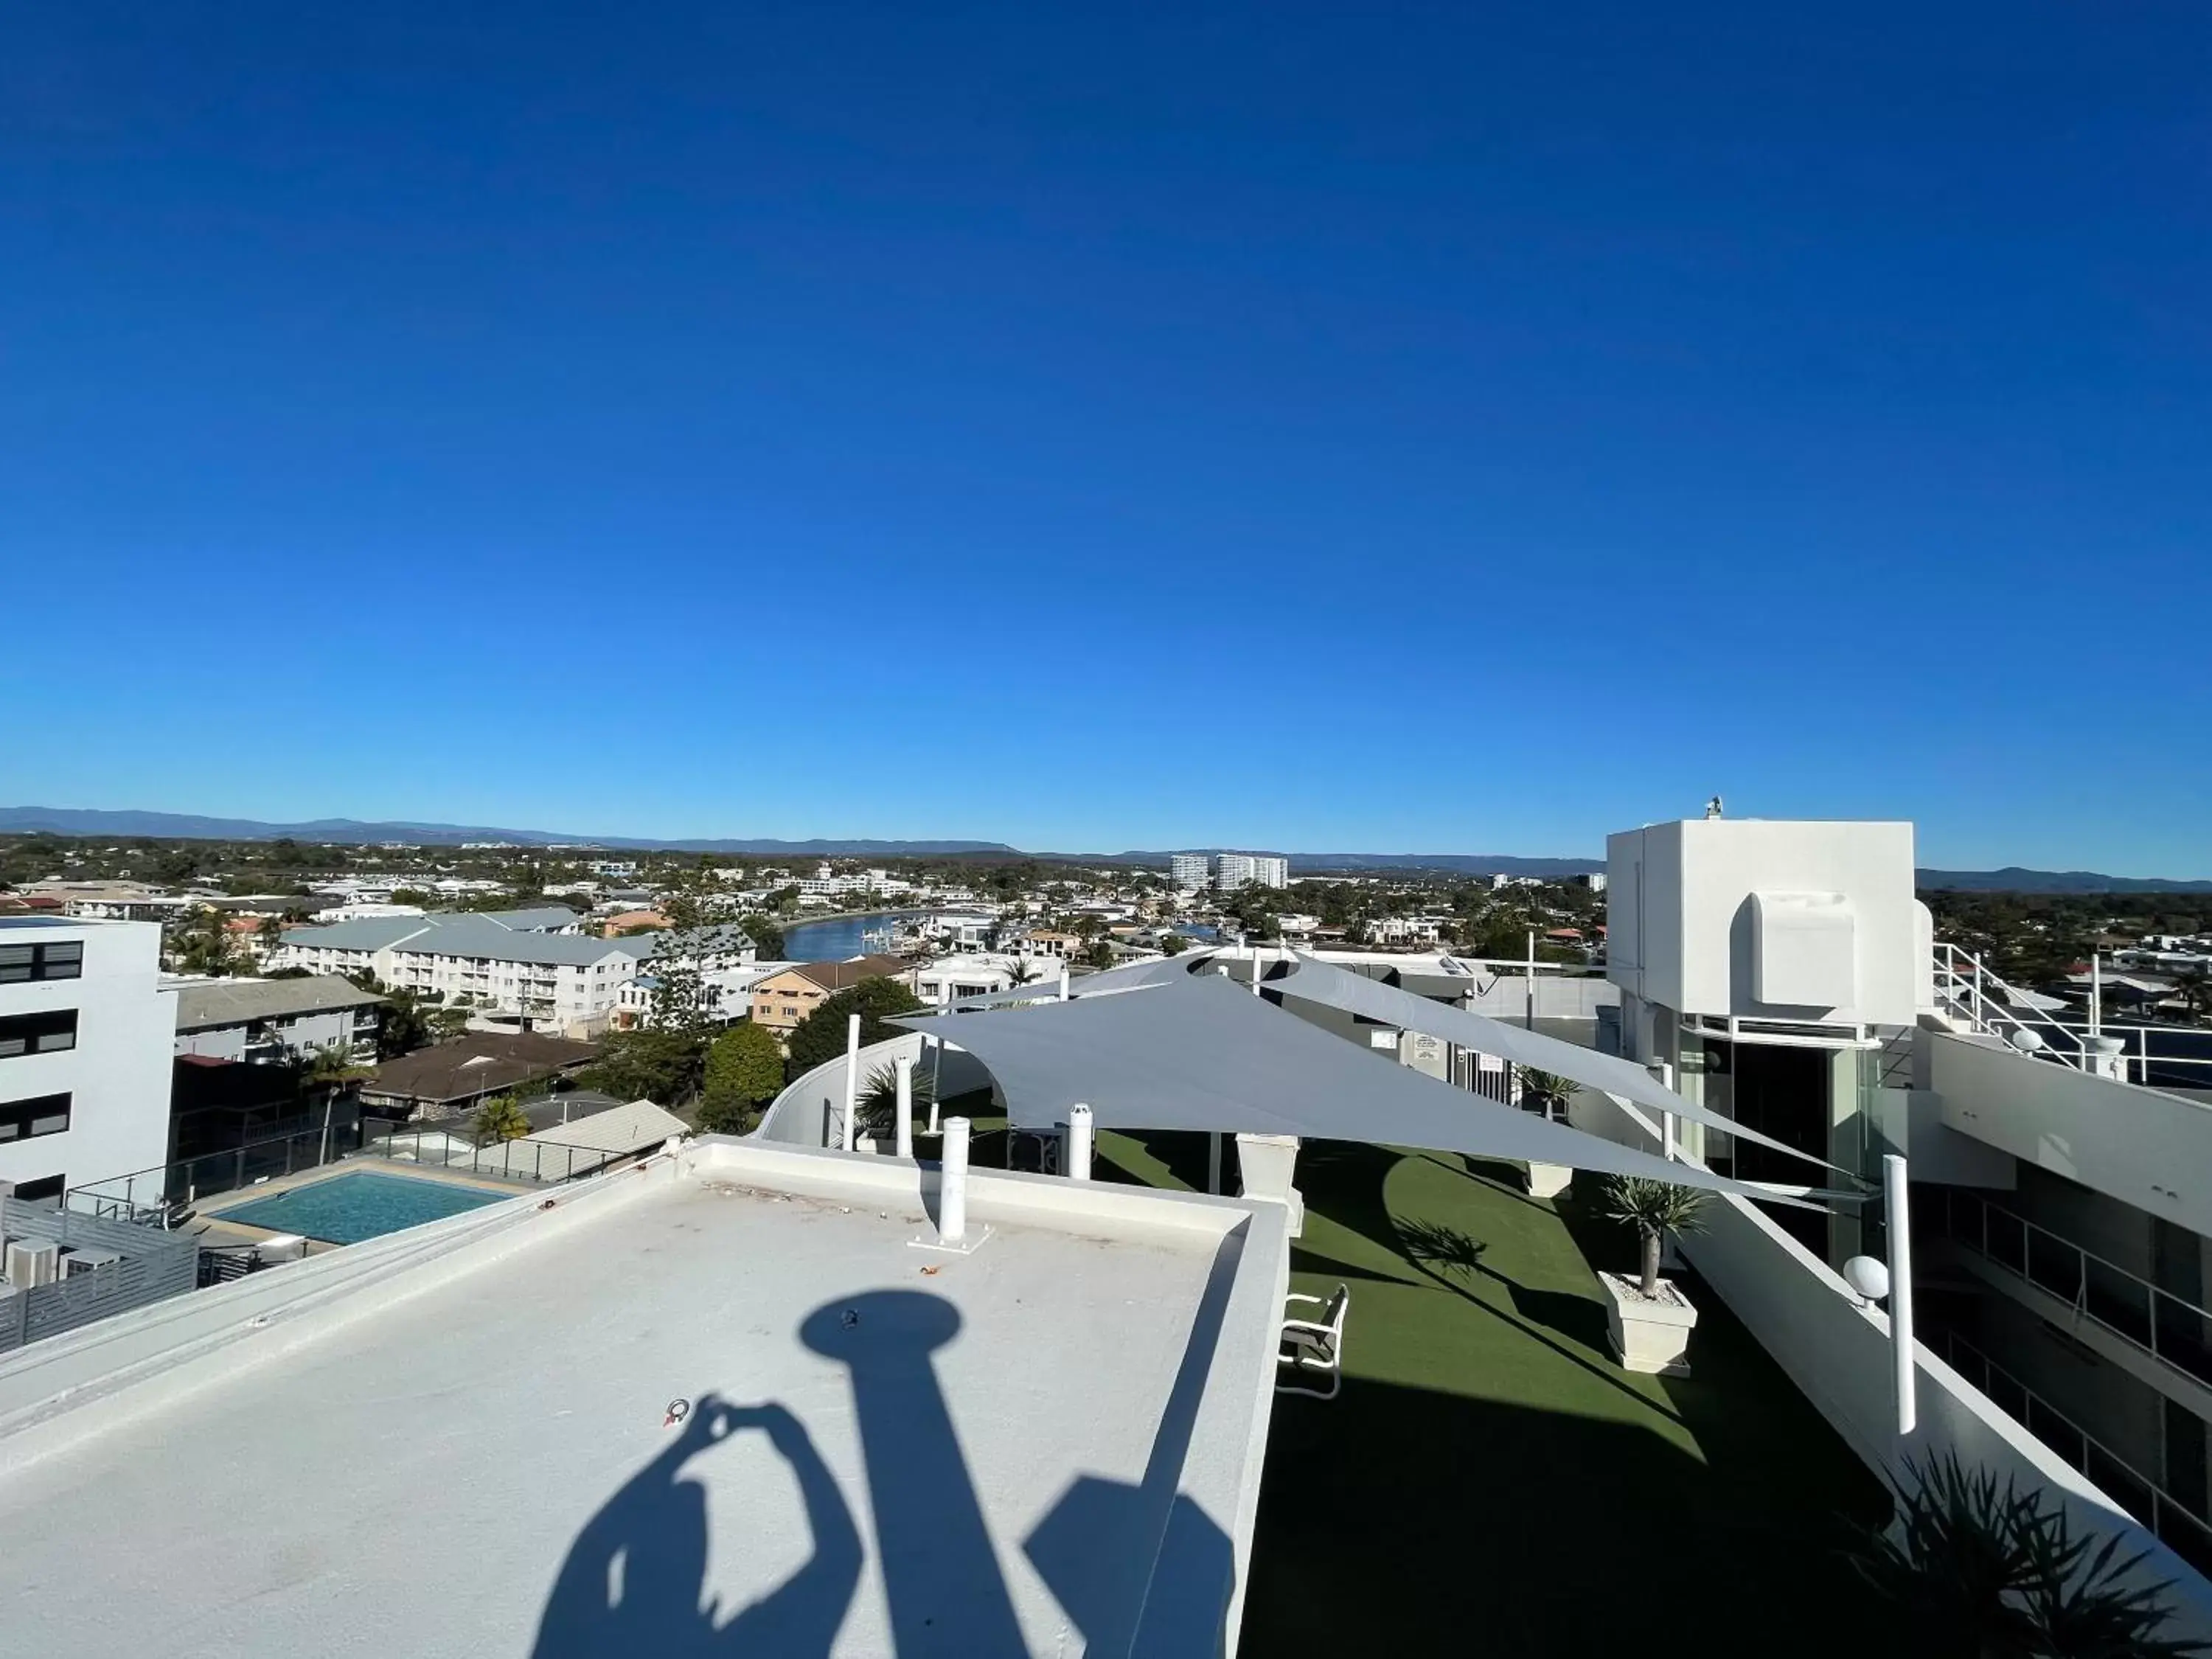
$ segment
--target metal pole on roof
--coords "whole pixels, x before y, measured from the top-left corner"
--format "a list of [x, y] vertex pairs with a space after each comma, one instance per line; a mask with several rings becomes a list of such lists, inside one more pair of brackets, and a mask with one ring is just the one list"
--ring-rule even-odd
[[849, 1015], [844, 1096], [844, 1113], [842, 1136], [842, 1149], [848, 1152], [855, 1150], [855, 1124], [859, 1083], [857, 1068], [861, 1024], [860, 1014]]
[[1890, 1281], [1889, 1301], [1898, 1431], [1900, 1438], [1911, 1435], [1917, 1425], [1916, 1369], [1907, 1158], [1898, 1154], [1884, 1154], [1885, 1223]]
[[934, 1134], [939, 1132], [939, 1102], [941, 1096], [941, 1070], [945, 1043], [941, 1035], [930, 1038], [933, 1047], [933, 1065], [929, 1121], [929, 1133]]
[[964, 1241], [966, 1188], [968, 1180], [970, 1123], [968, 1118], [957, 1116], [945, 1120], [939, 1191], [939, 1231], [941, 1243], [956, 1245]]
[[1217, 1131], [1209, 1133], [1208, 1180], [1208, 1192], [1218, 1196], [1222, 1191], [1224, 1140], [1223, 1133]]
[[915, 1056], [902, 1054], [895, 1061], [896, 1084], [896, 1155], [902, 1160], [913, 1158], [913, 1072]]
[[1535, 1028], [1535, 1004], [1536, 957], [1535, 931], [1531, 927], [1527, 933], [1527, 1004], [1525, 1015], [1527, 1029], [1533, 1031]]

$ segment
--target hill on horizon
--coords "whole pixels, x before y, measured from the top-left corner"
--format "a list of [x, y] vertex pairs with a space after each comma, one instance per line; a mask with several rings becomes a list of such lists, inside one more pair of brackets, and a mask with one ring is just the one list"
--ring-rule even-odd
[[[1172, 852], [1276, 851], [1261, 848], [1189, 848], [1100, 853], [1026, 852], [1002, 842], [962, 840], [712, 838], [653, 839], [409, 821], [366, 821], [332, 817], [287, 823], [143, 811], [20, 806], [0, 808], [0, 834], [50, 833], [72, 836], [135, 836], [168, 840], [293, 840], [350, 845], [395, 842], [429, 847], [453, 847], [473, 842], [502, 842], [524, 847], [568, 846], [618, 851], [706, 852], [755, 856], [854, 857], [993, 856], [1065, 862], [1165, 866]], [[1391, 872], [1557, 877], [1602, 872], [1603, 860], [1466, 854], [1305, 853], [1283, 853], [1310, 872], [1376, 873]], [[2052, 872], [2009, 866], [1990, 871], [1919, 869], [1915, 878], [1923, 890], [2030, 893], [2212, 893], [2212, 880], [2116, 877], [2084, 871]]]

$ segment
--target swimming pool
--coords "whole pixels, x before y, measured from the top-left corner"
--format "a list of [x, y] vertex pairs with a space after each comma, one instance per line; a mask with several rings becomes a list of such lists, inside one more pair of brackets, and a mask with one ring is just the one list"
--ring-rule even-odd
[[215, 1218], [340, 1244], [357, 1243], [501, 1201], [511, 1194], [433, 1181], [357, 1170], [293, 1188], [277, 1194], [210, 1213]]

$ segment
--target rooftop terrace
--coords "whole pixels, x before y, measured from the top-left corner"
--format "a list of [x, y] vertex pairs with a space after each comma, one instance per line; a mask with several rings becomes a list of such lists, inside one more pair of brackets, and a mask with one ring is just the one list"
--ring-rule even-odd
[[[1530, 1200], [1511, 1167], [1347, 1143], [1308, 1143], [1297, 1165], [1308, 1217], [1292, 1254], [1293, 1288], [1312, 1294], [1351, 1286], [1343, 1392], [1331, 1401], [1280, 1395], [1272, 1419], [1243, 1627], [1243, 1653], [1586, 1653], [1632, 1641], [1639, 1652], [1707, 1654], [1746, 1650], [1759, 1632], [1786, 1632], [1792, 1653], [1865, 1653], [1881, 1614], [1838, 1553], [1853, 1522], [1886, 1519], [1889, 1506], [1877, 1482], [1714, 1296], [1691, 1286], [1701, 1312], [1688, 1379], [1625, 1374], [1607, 1352], [1604, 1309], [1590, 1264], [1629, 1267], [1634, 1245], [1583, 1205]], [[1103, 1173], [1170, 1187], [1205, 1184], [1202, 1137], [1101, 1133]]]

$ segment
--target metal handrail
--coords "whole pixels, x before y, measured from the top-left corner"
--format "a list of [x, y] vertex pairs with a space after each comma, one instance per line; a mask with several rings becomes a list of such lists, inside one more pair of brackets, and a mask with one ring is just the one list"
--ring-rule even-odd
[[[2077, 1070], [2149, 1086], [2154, 1067], [2203, 1067], [2206, 1083], [2212, 1085], [2212, 1052], [2199, 1054], [2152, 1051], [2151, 1037], [2199, 1031], [2212, 1045], [2212, 1029], [2108, 1021], [2068, 1021], [2049, 1012], [1998, 1001], [2026, 995], [1989, 969], [1978, 955], [1946, 941], [1934, 945], [1935, 989], [1940, 1008], [1966, 1023], [1978, 1034], [1995, 1037], [2033, 1058], [2053, 1060]], [[2025, 1045], [2015, 1038], [2022, 1033], [2033, 1039]], [[2101, 1048], [2099, 1039], [2109, 1040], [2116, 1047]], [[2133, 1034], [2133, 1053], [2126, 1034]]]
[[[2078, 1319], [2088, 1319], [2133, 1346], [2203, 1383], [2212, 1385], [2212, 1311], [2172, 1292], [1999, 1204], [1973, 1194], [1947, 1188], [1929, 1188], [1944, 1197], [1943, 1236], [2053, 1296], [2070, 1303]], [[2089, 1268], [2092, 1263], [2105, 1275], [2141, 1292], [2136, 1330], [2107, 1316], [2118, 1310], [2109, 1285], [2100, 1287]], [[2172, 1335], [2162, 1346], [2160, 1334], [2170, 1323], [2160, 1316], [2162, 1305], [2196, 1320], [2198, 1336], [2186, 1346], [2186, 1359], [2170, 1351], [2177, 1343]], [[2017, 1265], [1990, 1247], [1990, 1216], [2002, 1217], [2023, 1229]], [[2047, 1241], [2045, 1249], [2072, 1257], [2070, 1292], [2065, 1286], [2066, 1272], [2053, 1274], [2060, 1282], [2055, 1285], [2037, 1275], [2037, 1240]], [[1980, 1206], [1980, 1226], [1972, 1237], [1960, 1231], [1955, 1208], [1961, 1199]], [[2093, 1288], [2102, 1288], [2106, 1294], [2093, 1297]]]
[[[1960, 1362], [1962, 1354], [1982, 1367], [1982, 1378], [1975, 1386], [1990, 1396], [1989, 1378], [1998, 1378], [2018, 1394], [2028, 1410], [2017, 1418], [2041, 1442], [2121, 1503], [2164, 1542], [2201, 1571], [2212, 1571], [2212, 1524], [2033, 1390], [1968, 1340], [1948, 1330], [1942, 1335], [1945, 1360], [1974, 1382], [1973, 1370]], [[2057, 1421], [2082, 1443], [2081, 1457], [2067, 1456], [2068, 1448], [2055, 1443], [2028, 1418]], [[2141, 1495], [2128, 1492], [2129, 1484], [2141, 1488]], [[2126, 1478], [2115, 1481], [2115, 1473]]]

